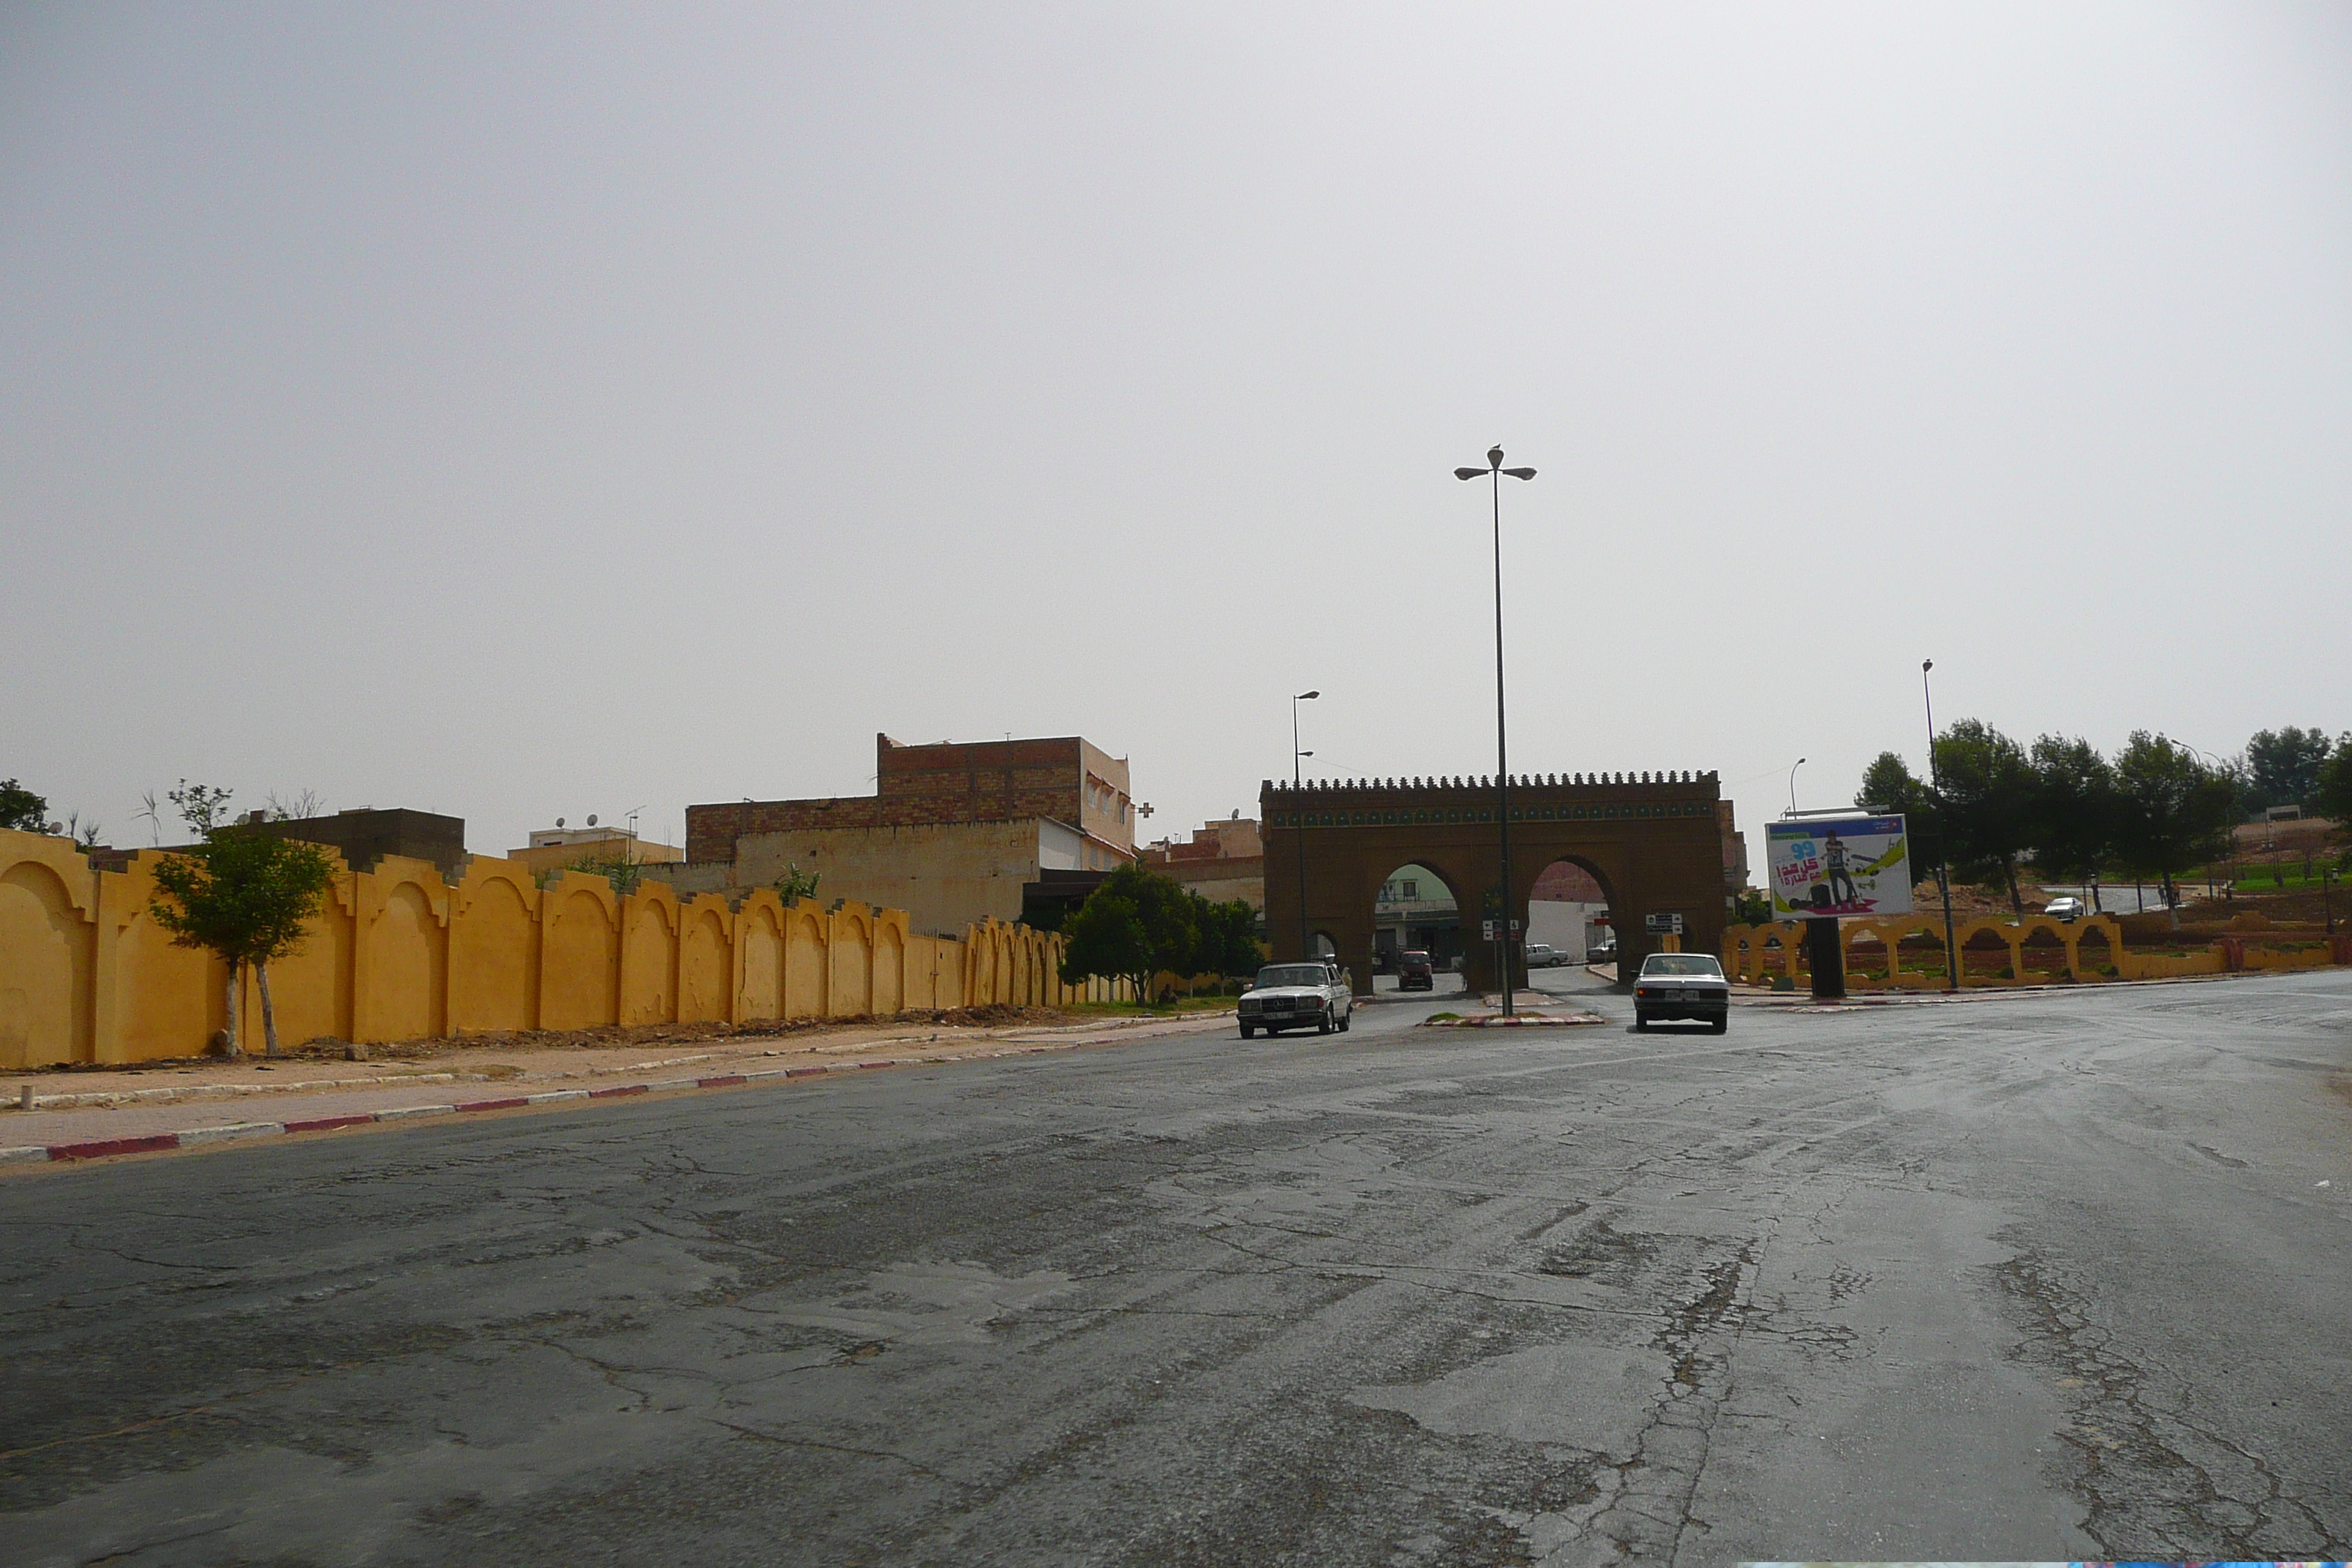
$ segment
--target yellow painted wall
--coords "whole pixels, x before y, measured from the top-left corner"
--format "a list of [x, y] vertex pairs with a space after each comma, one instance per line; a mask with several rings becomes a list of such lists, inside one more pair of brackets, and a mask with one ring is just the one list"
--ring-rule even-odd
[[[969, 926], [961, 938], [915, 934], [904, 911], [848, 902], [831, 910], [806, 899], [787, 909], [772, 890], [681, 899], [668, 885], [650, 880], [622, 897], [603, 878], [565, 871], [539, 887], [529, 866], [478, 856], [453, 887], [430, 863], [387, 856], [372, 871], [353, 872], [338, 859], [335, 884], [302, 949], [270, 969], [281, 1038], [292, 1044], [320, 1037], [376, 1041], [630, 1023], [755, 1021], [1003, 1003], [1051, 1005], [1124, 994], [1100, 981], [1072, 988], [1059, 983], [1060, 937], [990, 918]], [[141, 852], [123, 871], [96, 870], [67, 839], [0, 830], [0, 1070], [68, 1061], [125, 1061], [199, 1055], [226, 1021], [226, 969], [207, 952], [175, 946], [150, 915], [159, 852]], [[241, 990], [243, 1048], [261, 1045], [258, 987], [248, 974]]]

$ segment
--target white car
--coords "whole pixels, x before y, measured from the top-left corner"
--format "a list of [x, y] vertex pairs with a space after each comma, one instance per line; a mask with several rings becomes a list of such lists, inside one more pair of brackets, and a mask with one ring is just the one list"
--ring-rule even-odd
[[2084, 918], [2092, 912], [2082, 899], [2069, 896], [2053, 900], [2042, 912], [2048, 917], [2063, 921], [2070, 921]]
[[1546, 943], [1531, 942], [1527, 944], [1523, 951], [1525, 967], [1529, 970], [1565, 965], [1570, 962], [1568, 955]]
[[1728, 984], [1717, 960], [1709, 954], [1685, 952], [1660, 952], [1646, 957], [1635, 982], [1635, 1029], [1646, 1030], [1654, 1019], [1693, 1019], [1707, 1022], [1714, 1032], [1722, 1033], [1727, 1029]]
[[1344, 974], [1335, 964], [1321, 963], [1297, 963], [1267, 965], [1260, 970], [1254, 985], [1239, 999], [1239, 1033], [1244, 1039], [1253, 1038], [1260, 1028], [1272, 1037], [1287, 1028], [1315, 1027], [1318, 1033], [1347, 1032], [1351, 1026], [1352, 990]]

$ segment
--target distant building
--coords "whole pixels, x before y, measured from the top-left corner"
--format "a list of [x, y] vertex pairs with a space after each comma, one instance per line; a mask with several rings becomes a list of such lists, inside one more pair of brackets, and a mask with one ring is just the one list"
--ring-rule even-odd
[[950, 935], [986, 917], [1052, 924], [1109, 871], [1134, 859], [1134, 820], [1142, 808], [1129, 797], [1129, 763], [1076, 737], [910, 745], [877, 735], [877, 786], [874, 795], [717, 803], [688, 806], [686, 862], [646, 870], [686, 892], [773, 885], [793, 871], [818, 877], [817, 898], [827, 902], [845, 898], [906, 910], [917, 932]]
[[337, 849], [352, 870], [371, 870], [386, 855], [431, 861], [447, 879], [461, 876], [468, 856], [464, 844], [464, 818], [413, 810], [359, 807], [310, 817], [268, 820], [258, 812], [247, 815], [245, 825], [282, 838], [321, 845]]
[[1392, 967], [1392, 954], [1406, 951], [1425, 951], [1441, 964], [1461, 954], [1464, 945], [1458, 905], [1448, 885], [1429, 868], [1409, 863], [1390, 876], [1378, 891], [1374, 910], [1374, 951], [1381, 969]]
[[1527, 938], [1531, 942], [1544, 942], [1580, 963], [1590, 949], [1608, 931], [1609, 901], [1596, 879], [1575, 862], [1559, 859], [1546, 868], [1530, 889]]
[[609, 826], [559, 827], [530, 831], [527, 847], [509, 850], [506, 858], [528, 865], [534, 873], [560, 870], [585, 858], [618, 858], [633, 863], [672, 864], [686, 858], [681, 847], [642, 839], [631, 828]]
[[1212, 821], [1192, 832], [1189, 843], [1163, 839], [1139, 851], [1139, 858], [1153, 869], [1185, 885], [1213, 902], [1245, 901], [1262, 916], [1265, 907], [1264, 844], [1258, 822], [1236, 813], [1227, 821]]

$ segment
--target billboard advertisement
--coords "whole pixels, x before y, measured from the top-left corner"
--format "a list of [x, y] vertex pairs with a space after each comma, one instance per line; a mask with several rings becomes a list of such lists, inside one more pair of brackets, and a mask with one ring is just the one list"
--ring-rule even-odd
[[1911, 913], [1913, 878], [1908, 857], [1906, 823], [1903, 816], [1861, 816], [1771, 823], [1767, 826], [1767, 872], [1775, 919]]

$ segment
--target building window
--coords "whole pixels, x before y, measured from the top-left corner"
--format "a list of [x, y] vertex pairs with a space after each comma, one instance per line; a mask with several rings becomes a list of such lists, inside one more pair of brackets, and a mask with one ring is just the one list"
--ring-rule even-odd
[[1417, 879], [1407, 879], [1402, 882], [1402, 894], [1405, 900], [1418, 900], [1419, 894]]

